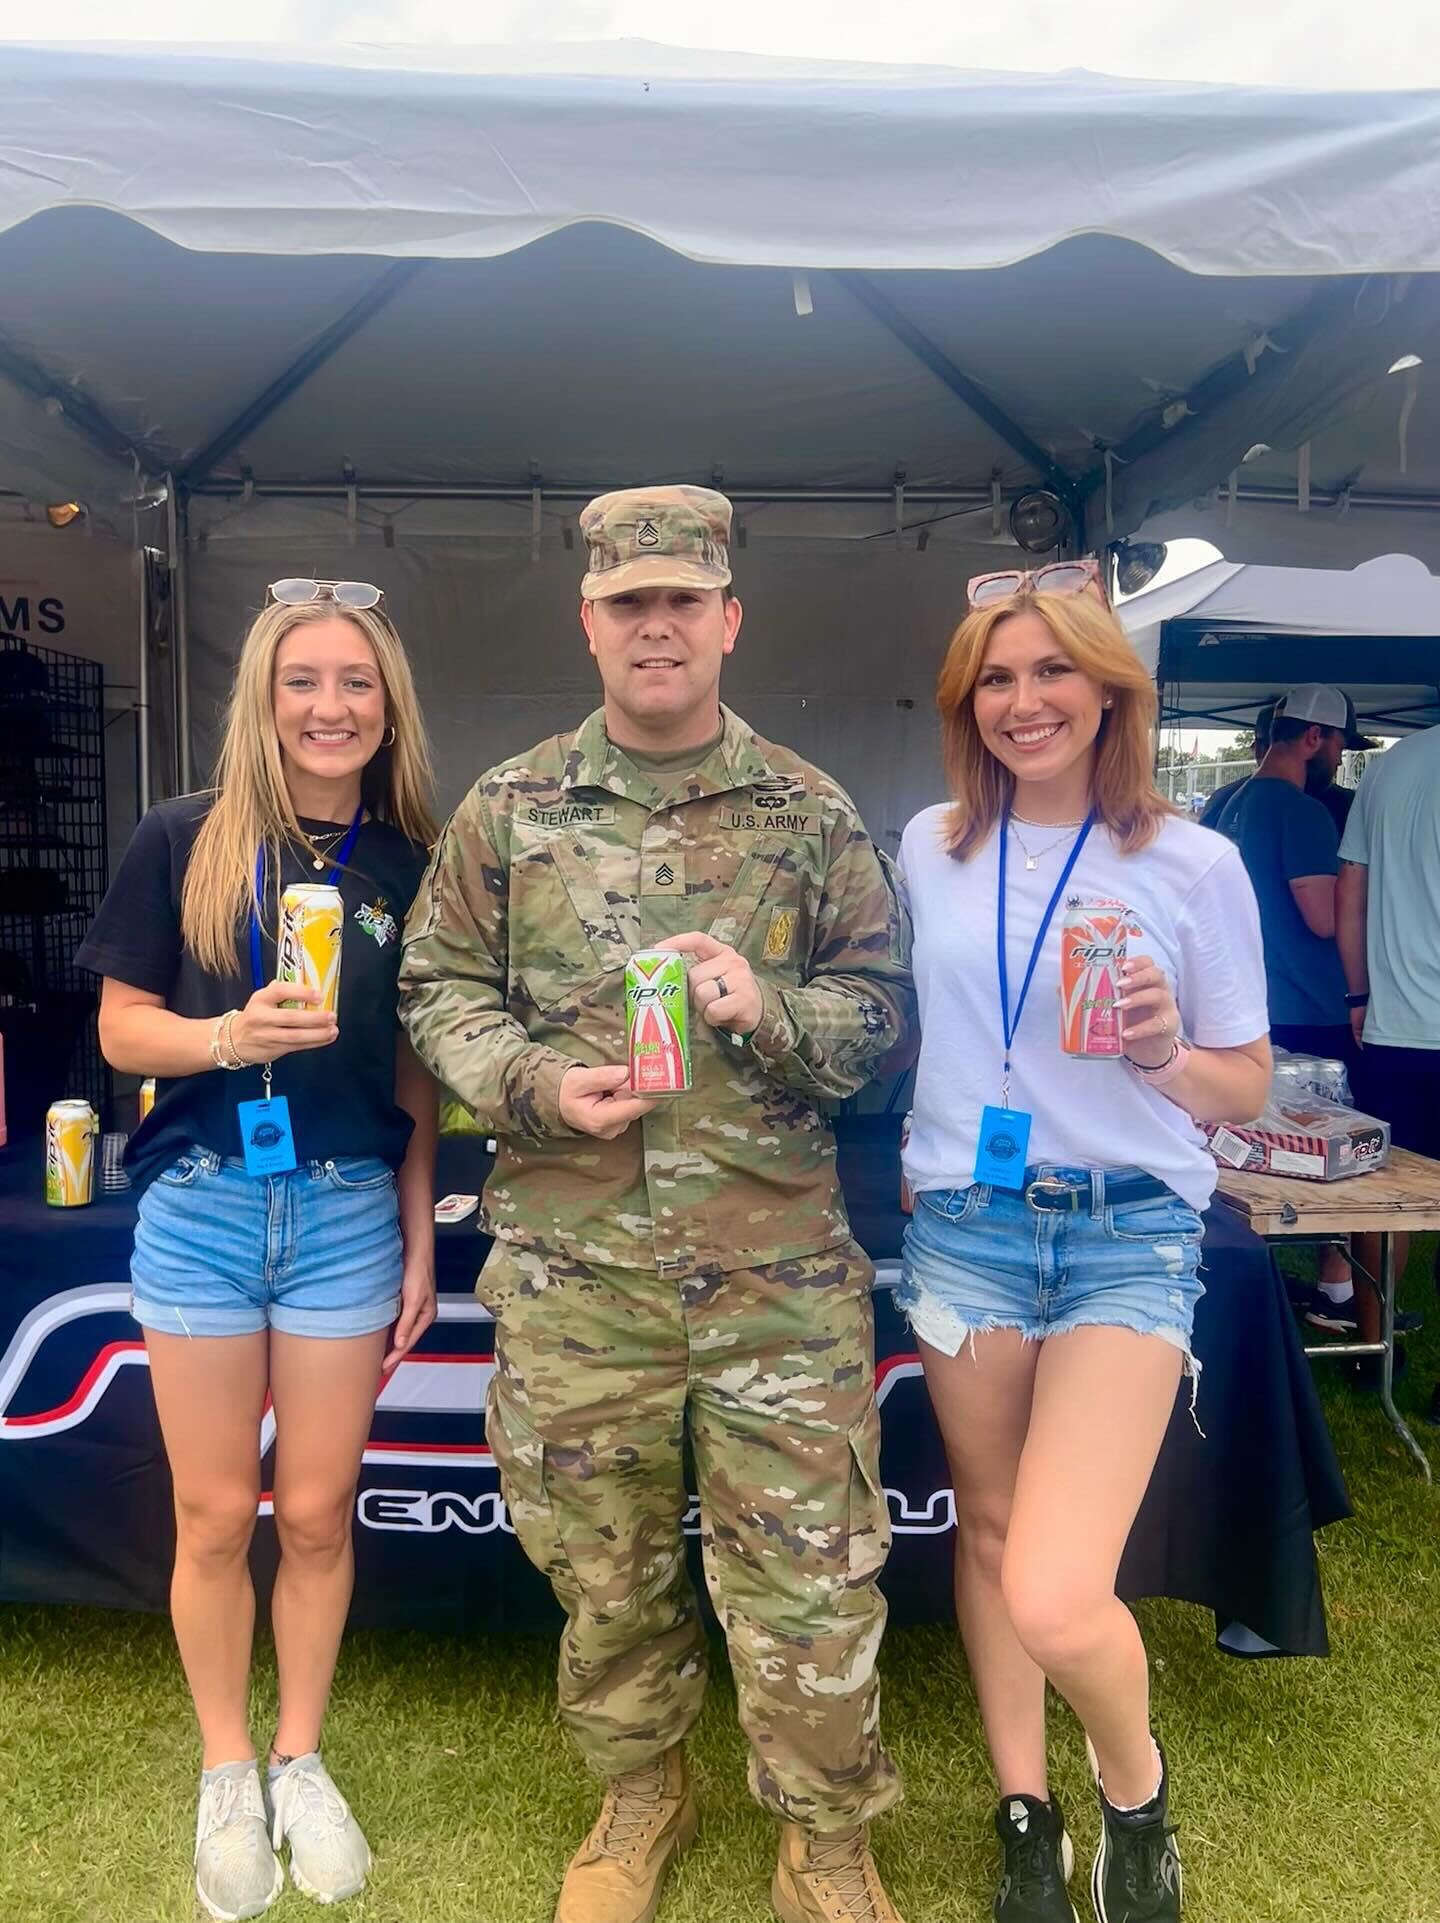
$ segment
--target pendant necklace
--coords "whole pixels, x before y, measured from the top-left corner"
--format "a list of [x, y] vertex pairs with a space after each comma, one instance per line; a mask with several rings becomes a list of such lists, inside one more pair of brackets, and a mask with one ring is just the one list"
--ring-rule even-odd
[[1040, 848], [1032, 851], [1025, 841], [1016, 824], [1023, 819], [1010, 812], [1009, 824], [1024, 854], [1026, 872], [1037, 871], [1040, 859], [1062, 843], [1076, 830], [1083, 826], [1083, 821], [1058, 824], [1041, 824], [1025, 821], [1026, 826], [1035, 827], [1045, 825], [1059, 826], [1063, 832]]
[[307, 834], [306, 838], [310, 845], [313, 869], [318, 872], [322, 872], [326, 864], [326, 859], [346, 833], [347, 829], [343, 827], [332, 834], [319, 836]]

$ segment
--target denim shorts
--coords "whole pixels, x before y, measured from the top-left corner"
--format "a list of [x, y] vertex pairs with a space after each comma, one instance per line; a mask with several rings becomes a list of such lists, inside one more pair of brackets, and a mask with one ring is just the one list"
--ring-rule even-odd
[[1104, 1202], [1104, 1176], [1139, 1174], [1137, 1170], [1089, 1171], [1046, 1169], [1043, 1174], [1092, 1176], [1093, 1199], [1076, 1212], [1035, 1209], [1021, 1193], [982, 1185], [919, 1193], [905, 1233], [901, 1277], [895, 1298], [920, 1340], [952, 1357], [975, 1335], [1002, 1328], [1019, 1330], [1026, 1340], [1038, 1340], [1085, 1326], [1111, 1326], [1159, 1336], [1181, 1350], [1194, 1374], [1191, 1341], [1195, 1305], [1204, 1292], [1198, 1273], [1203, 1224], [1197, 1212], [1171, 1191], [1152, 1199], [1109, 1206]]
[[197, 1146], [161, 1173], [142, 1195], [131, 1270], [133, 1317], [147, 1329], [193, 1336], [244, 1335], [270, 1327], [288, 1334], [335, 1338], [365, 1335], [389, 1326], [399, 1314], [402, 1255], [395, 1176], [378, 1157], [309, 1162], [284, 1175], [249, 1177], [242, 1163]]

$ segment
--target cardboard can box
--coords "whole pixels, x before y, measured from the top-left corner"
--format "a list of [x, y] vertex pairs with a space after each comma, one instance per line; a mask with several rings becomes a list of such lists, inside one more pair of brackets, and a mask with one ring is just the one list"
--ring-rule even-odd
[[1251, 1124], [1203, 1123], [1212, 1153], [1221, 1166], [1249, 1173], [1263, 1173], [1326, 1182], [1375, 1171], [1389, 1160], [1391, 1133], [1389, 1123], [1311, 1094], [1275, 1088], [1262, 1115]]

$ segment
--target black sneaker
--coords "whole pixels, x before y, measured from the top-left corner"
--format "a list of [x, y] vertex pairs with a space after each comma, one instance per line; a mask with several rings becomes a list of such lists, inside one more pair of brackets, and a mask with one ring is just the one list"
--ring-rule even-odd
[[[1331, 1304], [1324, 1297], [1317, 1297], [1313, 1304], [1305, 1310], [1304, 1319], [1310, 1326], [1327, 1332], [1350, 1336], [1358, 1332], [1358, 1321], [1353, 1301], [1338, 1305]], [[1424, 1318], [1419, 1312], [1408, 1310], [1396, 1310], [1394, 1321], [1394, 1329], [1397, 1336], [1418, 1333], [1424, 1329]]]
[[1358, 1325], [1356, 1301], [1353, 1293], [1342, 1301], [1337, 1301], [1326, 1294], [1324, 1290], [1317, 1287], [1307, 1293], [1303, 1307], [1304, 1320], [1311, 1326], [1328, 1332], [1349, 1335], [1355, 1333]]
[[1155, 1799], [1138, 1812], [1121, 1813], [1110, 1806], [1096, 1778], [1102, 1817], [1102, 1836], [1092, 1875], [1092, 1898], [1099, 1923], [1180, 1923], [1183, 1883], [1181, 1864], [1168, 1816], [1168, 1769], [1161, 1749], [1161, 1784]]
[[1004, 1797], [995, 1814], [995, 1825], [1003, 1850], [1003, 1871], [992, 1908], [995, 1923], [1079, 1923], [1065, 1887], [1073, 1865], [1073, 1852], [1058, 1801], [1043, 1802], [1025, 1795]]

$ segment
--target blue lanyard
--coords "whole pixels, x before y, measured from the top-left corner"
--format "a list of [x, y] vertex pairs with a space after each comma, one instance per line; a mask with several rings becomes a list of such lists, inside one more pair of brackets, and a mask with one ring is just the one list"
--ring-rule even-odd
[[[341, 872], [352, 854], [361, 826], [364, 810], [363, 800], [355, 814], [345, 838], [335, 857], [335, 864], [323, 885], [336, 885]], [[253, 985], [256, 991], [265, 985], [260, 920], [252, 905], [249, 934], [250, 954]], [[266, 880], [265, 848], [263, 844], [257, 854], [255, 877], [255, 899], [263, 904], [265, 900]]]
[[1008, 1108], [1012, 1048], [1038, 962], [1056, 909], [1095, 821], [1093, 810], [1087, 815], [1058, 880], [1034, 939], [1028, 965], [1012, 1020], [1010, 1005], [1006, 933], [1008, 837], [1010, 810], [1008, 804], [1001, 817], [998, 865], [997, 955], [1002, 1022], [1005, 1052], [1001, 1103]]

